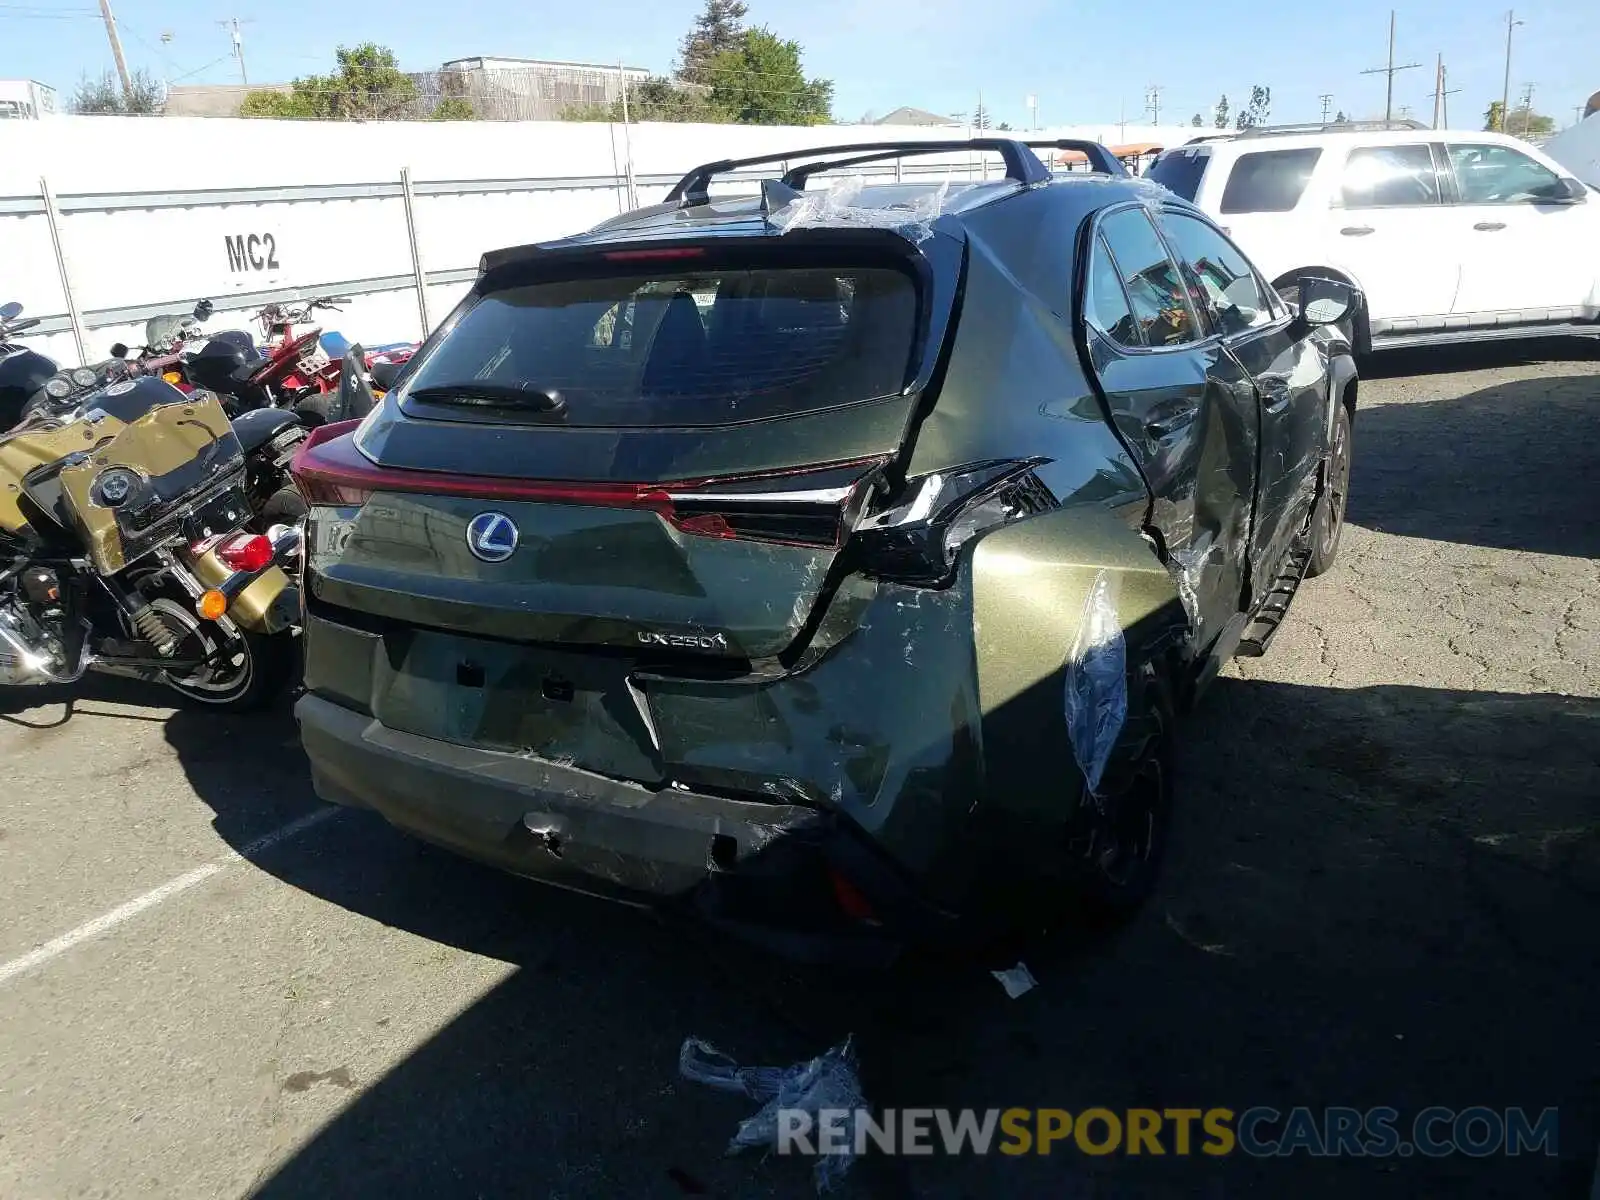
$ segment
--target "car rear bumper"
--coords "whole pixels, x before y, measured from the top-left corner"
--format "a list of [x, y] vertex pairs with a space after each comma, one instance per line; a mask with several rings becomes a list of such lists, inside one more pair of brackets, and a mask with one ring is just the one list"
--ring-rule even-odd
[[389, 729], [372, 718], [314, 694], [305, 694], [295, 707], [318, 795], [332, 802], [375, 810], [393, 825], [420, 838], [518, 875], [627, 903], [683, 907], [734, 935], [798, 959], [875, 965], [888, 961], [905, 942], [936, 936], [947, 919], [918, 895], [860, 831], [835, 812], [773, 801], [702, 794], [675, 787], [655, 791], [540, 758], [479, 749]]

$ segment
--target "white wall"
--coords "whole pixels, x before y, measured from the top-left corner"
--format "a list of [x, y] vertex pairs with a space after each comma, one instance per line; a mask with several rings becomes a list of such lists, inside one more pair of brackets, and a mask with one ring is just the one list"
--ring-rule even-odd
[[1584, 182], [1600, 187], [1600, 113], [1596, 113], [1545, 142], [1540, 149]]
[[[408, 167], [414, 187], [414, 216], [430, 321], [436, 324], [464, 292], [484, 250], [571, 235], [625, 209], [629, 159], [640, 204], [658, 200], [678, 174], [701, 162], [832, 143], [948, 139], [960, 131], [868, 126], [785, 128], [717, 125], [620, 125], [555, 122], [370, 123], [362, 125], [193, 118], [58, 117], [45, 122], [0, 122], [0, 301], [14, 299], [45, 321], [34, 340], [40, 350], [63, 362], [79, 360], [40, 180], [47, 180], [58, 210], [60, 242], [90, 361], [104, 356], [113, 341], [140, 344], [144, 321], [157, 311], [183, 311], [205, 296], [217, 306], [211, 328], [241, 327], [265, 301], [339, 291], [356, 299], [346, 311], [327, 316], [327, 325], [368, 343], [416, 339], [423, 333], [399, 175]], [[1107, 142], [1182, 141], [1192, 129], [1110, 126], [1051, 128], [1032, 137], [1080, 137]], [[965, 174], [971, 156], [960, 155], [937, 169]], [[244, 262], [228, 250], [232, 238], [246, 238]]]

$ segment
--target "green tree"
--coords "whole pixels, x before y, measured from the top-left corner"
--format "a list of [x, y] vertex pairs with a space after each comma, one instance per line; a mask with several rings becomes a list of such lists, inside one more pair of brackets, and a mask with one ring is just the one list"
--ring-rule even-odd
[[684, 38], [680, 47], [677, 79], [709, 86], [708, 68], [717, 57], [739, 47], [746, 33], [742, 23], [748, 11], [746, 4], [738, 0], [706, 0], [705, 8], [695, 19], [695, 26]]
[[112, 71], [107, 70], [97, 77], [82, 76], [70, 102], [73, 113], [89, 115], [154, 115], [160, 111], [165, 99], [163, 86], [146, 71], [138, 69], [130, 77], [130, 89], [125, 91]]
[[1013, 127], [1007, 122], [1001, 121], [995, 127], [996, 131], [1005, 132], [1009, 132], [1013, 131]]
[[399, 69], [393, 51], [369, 42], [350, 48], [341, 46], [336, 49], [337, 71], [327, 76], [314, 75], [294, 80], [290, 94], [261, 90], [248, 94], [240, 112], [246, 116], [336, 120], [367, 120], [400, 119], [414, 115], [418, 92], [412, 79]]
[[1252, 86], [1250, 99], [1245, 109], [1238, 114], [1235, 128], [1242, 130], [1264, 125], [1270, 113], [1271, 92], [1270, 88], [1259, 85]]
[[1227, 129], [1229, 124], [1230, 108], [1228, 97], [1224, 93], [1215, 107], [1213, 124], [1216, 129]]
[[980, 102], [977, 106], [972, 118], [972, 130], [980, 133], [992, 129], [992, 120], [988, 109]]
[[317, 116], [307, 95], [290, 92], [286, 93], [272, 89], [256, 89], [246, 94], [241, 104], [240, 115], [246, 117], [281, 119], [313, 119]]
[[477, 114], [472, 104], [467, 99], [456, 97], [447, 97], [441, 100], [430, 115], [429, 119], [437, 121], [452, 121], [477, 120]]
[[1486, 112], [1484, 129], [1508, 133], [1519, 136], [1541, 136], [1555, 131], [1555, 119], [1531, 109], [1526, 105], [1519, 105], [1512, 108], [1508, 120], [1504, 119], [1501, 101], [1493, 101]]
[[1192, 116], [1190, 126], [1197, 128], [1202, 127], [1204, 123], [1201, 114], [1197, 113]]
[[737, 123], [769, 125], [797, 125], [822, 124], [832, 120], [833, 81], [805, 78], [801, 62], [801, 47], [797, 41], [782, 39], [763, 27], [747, 31], [738, 47], [715, 56], [706, 68], [712, 79], [709, 98], [715, 108], [723, 110]]
[[1347, 124], [1349, 119], [1343, 110], [1339, 110], [1336, 114], [1334, 120], [1336, 124]]

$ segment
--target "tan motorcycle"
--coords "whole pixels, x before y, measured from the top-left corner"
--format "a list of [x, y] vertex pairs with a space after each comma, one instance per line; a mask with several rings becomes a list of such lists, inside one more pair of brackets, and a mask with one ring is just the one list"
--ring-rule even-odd
[[299, 598], [291, 577], [301, 549], [299, 528], [275, 525], [265, 534], [244, 531], [251, 514], [241, 445], [217, 396], [202, 390], [186, 394], [157, 377], [124, 378], [56, 407], [38, 406], [16, 427], [0, 435], [0, 686], [71, 683], [91, 671], [163, 683], [196, 704], [237, 712], [268, 703], [293, 677]]

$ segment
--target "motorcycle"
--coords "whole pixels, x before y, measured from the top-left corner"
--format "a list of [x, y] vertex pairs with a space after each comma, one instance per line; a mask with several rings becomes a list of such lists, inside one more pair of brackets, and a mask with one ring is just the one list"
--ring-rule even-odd
[[0, 435], [0, 686], [71, 684], [90, 671], [162, 683], [195, 704], [239, 712], [266, 704], [292, 679], [299, 594], [284, 569], [299, 557], [301, 532], [284, 524], [262, 533], [248, 533], [247, 470], [241, 442], [216, 395], [198, 389], [187, 394], [155, 376], [130, 376], [75, 393], [63, 403], [33, 406], [16, 427]]
[[[93, 391], [139, 375], [160, 379], [186, 393], [194, 389], [179, 361], [185, 344], [193, 344], [200, 320], [210, 315], [210, 303], [203, 300], [189, 317], [154, 317], [146, 326], [147, 347], [137, 359], [128, 360], [129, 349], [121, 343], [111, 346], [111, 358], [97, 365], [63, 370], [46, 356], [7, 341], [10, 336], [37, 325], [38, 318], [21, 318], [22, 307], [14, 303], [0, 305], [0, 433], [35, 413], [49, 414], [68, 410]], [[308, 431], [293, 414], [280, 410], [240, 412], [232, 424], [246, 461], [247, 491], [258, 533], [276, 524], [297, 522], [307, 511], [289, 476], [288, 466]]]

